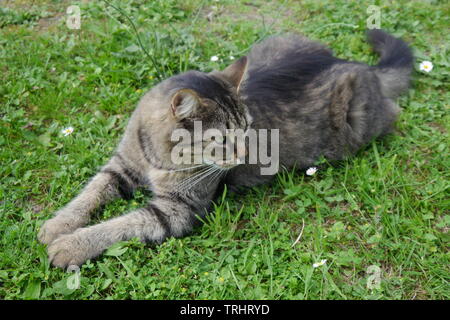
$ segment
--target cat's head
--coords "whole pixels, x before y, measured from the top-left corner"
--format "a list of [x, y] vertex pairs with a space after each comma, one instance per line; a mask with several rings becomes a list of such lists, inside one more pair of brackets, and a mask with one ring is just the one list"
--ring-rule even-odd
[[[247, 65], [247, 57], [242, 57], [222, 71], [215, 71], [208, 73], [196, 71], [190, 71], [170, 78], [165, 81], [161, 94], [166, 97], [163, 108], [164, 120], [160, 124], [171, 128], [169, 148], [172, 153], [172, 159], [178, 157], [178, 163], [182, 157], [184, 165], [208, 164], [226, 169], [242, 163], [247, 153], [245, 145], [242, 140], [250, 128], [252, 120], [245, 105], [239, 100], [239, 88], [244, 78]], [[190, 140], [185, 137], [189, 132]], [[167, 133], [163, 139], [169, 139]]]

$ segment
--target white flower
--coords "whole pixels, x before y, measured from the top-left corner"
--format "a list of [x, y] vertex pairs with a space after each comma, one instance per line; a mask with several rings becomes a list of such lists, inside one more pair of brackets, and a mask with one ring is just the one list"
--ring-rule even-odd
[[219, 60], [218, 56], [212, 56], [210, 60], [214, 62]]
[[318, 170], [317, 167], [311, 167], [307, 169], [306, 173], [309, 177], [310, 176], [314, 175], [317, 171]]
[[230, 59], [233, 60], [236, 58], [234, 56], [230, 56]]
[[313, 268], [317, 268], [325, 264], [327, 261], [328, 260], [324, 259], [319, 262], [313, 264]]
[[425, 61], [421, 62], [419, 67], [421, 71], [429, 72], [432, 71], [433, 67], [433, 66], [432, 62], [428, 61]]
[[67, 136], [73, 133], [74, 129], [73, 127], [68, 127], [64, 129], [63, 128], [62, 132], [64, 136]]

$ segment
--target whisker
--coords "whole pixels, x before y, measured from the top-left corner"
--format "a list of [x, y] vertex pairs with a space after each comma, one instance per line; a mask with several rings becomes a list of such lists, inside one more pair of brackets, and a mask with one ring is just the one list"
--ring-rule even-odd
[[208, 166], [205, 164], [201, 164], [199, 165], [186, 168], [177, 169], [171, 170], [170, 171], [174, 172], [185, 171], [190, 170], [201, 167]]
[[221, 178], [227, 171], [227, 169], [220, 167], [215, 166], [216, 168], [216, 169], [212, 177], [208, 183], [207, 186], [211, 185], [211, 184], [216, 182], [221, 179]]
[[178, 188], [182, 190], [186, 188], [185, 187], [190, 185], [191, 182], [195, 180], [195, 179], [208, 172], [213, 169], [211, 168], [213, 167], [209, 166], [205, 168], [204, 168], [192, 175], [181, 181], [179, 185], [178, 184]]
[[183, 189], [191, 188], [198, 184], [201, 181], [212, 174], [218, 169], [213, 166], [209, 168], [209, 170], [204, 171], [203, 173], [194, 180], [189, 182], [187, 185], [183, 186]]
[[190, 175], [186, 178], [181, 181], [180, 182], [179, 186], [181, 186], [189, 182], [197, 177], [210, 169], [208, 166], [207, 168], [203, 168], [197, 172], [193, 173], [195, 174]]
[[207, 173], [206, 173], [201, 177], [194, 182], [191, 186], [192, 187], [196, 185], [206, 178], [207, 177], [211, 175], [216, 173], [218, 169], [217, 168], [213, 168], [213, 170], [212, 170]]
[[216, 168], [212, 167], [211, 166], [210, 170], [209, 170], [205, 172], [194, 181], [191, 184], [191, 186], [194, 186], [195, 185], [207, 176], [208, 176], [212, 174], [216, 171]]
[[208, 185], [213, 184], [211, 183], [216, 182], [216, 180], [220, 180], [220, 179], [226, 171], [221, 168], [219, 168], [216, 172], [216, 173], [208, 183]]

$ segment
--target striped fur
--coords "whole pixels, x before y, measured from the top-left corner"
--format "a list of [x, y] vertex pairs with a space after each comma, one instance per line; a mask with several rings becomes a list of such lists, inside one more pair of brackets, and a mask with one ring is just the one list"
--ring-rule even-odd
[[[286, 168], [311, 166], [321, 155], [336, 161], [354, 152], [370, 140], [390, 131], [399, 109], [391, 99], [407, 88], [412, 58], [409, 48], [401, 41], [381, 31], [372, 31], [369, 38], [382, 55], [382, 65], [372, 67], [335, 58], [324, 46], [298, 36], [273, 37], [253, 47], [248, 56], [240, 59], [224, 70], [207, 73], [191, 71], [166, 79], [144, 95], [130, 119], [124, 136], [111, 159], [74, 199], [43, 224], [38, 239], [48, 245], [49, 258], [54, 266], [64, 267], [80, 264], [99, 255], [110, 246], [119, 241], [137, 238], [142, 241], [159, 243], [172, 236], [181, 237], [190, 232], [200, 217], [206, 214], [217, 191], [225, 182], [231, 188], [255, 185], [270, 180], [273, 176], [261, 176], [258, 165], [239, 165], [228, 170], [212, 165], [175, 165], [171, 160], [170, 153], [175, 144], [169, 140], [174, 129], [183, 128], [192, 132], [194, 120], [202, 120], [204, 130], [214, 128], [224, 132], [228, 129], [280, 129], [280, 164]], [[145, 207], [96, 225], [86, 227], [93, 212], [102, 205], [118, 197], [129, 199], [137, 187], [148, 187], [153, 193], [153, 198]], [[203, 145], [204, 141], [193, 141], [199, 144]]]

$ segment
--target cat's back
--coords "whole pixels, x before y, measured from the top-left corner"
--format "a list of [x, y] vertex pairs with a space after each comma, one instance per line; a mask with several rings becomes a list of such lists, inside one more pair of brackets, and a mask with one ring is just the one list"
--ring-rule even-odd
[[288, 62], [287, 59], [293, 56], [311, 55], [316, 54], [331, 56], [332, 54], [330, 50], [323, 45], [298, 34], [289, 34], [273, 36], [267, 38], [261, 42], [253, 45], [248, 55], [249, 63], [248, 70], [256, 69], [262, 67], [267, 68], [282, 61]]
[[297, 109], [297, 105], [306, 98], [308, 86], [324, 71], [343, 61], [333, 56], [331, 50], [319, 43], [297, 34], [288, 34], [280, 36], [272, 36], [253, 46], [248, 55], [248, 67], [245, 78], [241, 87], [241, 94], [252, 113], [267, 111], [272, 112], [281, 107]]

